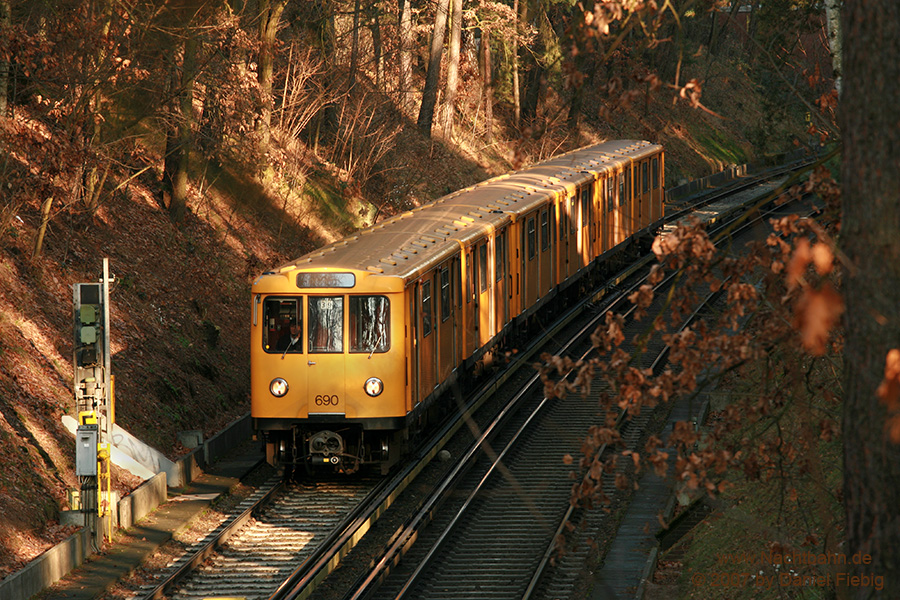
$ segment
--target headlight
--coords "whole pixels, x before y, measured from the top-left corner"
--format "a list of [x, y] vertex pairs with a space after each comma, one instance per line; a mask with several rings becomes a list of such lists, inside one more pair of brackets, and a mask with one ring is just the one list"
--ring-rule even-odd
[[284, 379], [280, 378], [274, 378], [271, 383], [269, 387], [270, 391], [274, 396], [279, 397], [283, 397], [287, 393], [288, 389], [288, 384]]
[[370, 377], [372, 378], [367, 379], [364, 385], [364, 389], [366, 393], [370, 396], [375, 397], [381, 394], [383, 390], [383, 383], [380, 379], [375, 377]]

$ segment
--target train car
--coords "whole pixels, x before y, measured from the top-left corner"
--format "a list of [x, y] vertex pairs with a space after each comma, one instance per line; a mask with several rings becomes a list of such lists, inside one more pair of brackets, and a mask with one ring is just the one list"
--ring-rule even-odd
[[625, 140], [592, 145], [470, 187], [387, 220], [261, 275], [252, 285], [251, 349], [251, 412], [255, 429], [264, 441], [270, 464], [287, 467], [324, 465], [348, 473], [364, 465], [380, 465], [385, 472], [402, 454], [410, 435], [452, 403], [448, 391], [461, 381], [468, 381], [516, 331], [522, 331], [540, 311], [552, 310], [561, 298], [597, 276], [609, 259], [658, 226], [663, 215], [663, 148], [657, 144]]

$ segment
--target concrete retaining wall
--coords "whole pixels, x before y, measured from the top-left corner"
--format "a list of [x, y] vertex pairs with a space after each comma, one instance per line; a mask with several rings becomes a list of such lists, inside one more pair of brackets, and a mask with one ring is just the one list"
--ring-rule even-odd
[[[83, 564], [86, 558], [92, 554], [90, 531], [84, 528], [39, 556], [23, 568], [0, 581], [0, 600], [27, 600], [65, 576], [73, 569]], [[249, 413], [237, 419], [201, 446], [175, 463], [173, 469], [179, 480], [176, 488], [185, 485], [200, 475], [206, 466], [217, 461], [237, 446], [248, 440], [252, 433], [252, 422]], [[128, 529], [167, 500], [168, 478], [164, 469], [147, 480], [130, 494], [118, 501], [116, 517], [121, 528]], [[106, 531], [105, 520], [100, 529]]]
[[726, 183], [749, 174], [758, 172], [776, 165], [784, 165], [799, 161], [808, 156], [808, 149], [799, 148], [788, 152], [770, 156], [765, 161], [757, 163], [748, 163], [727, 167], [720, 172], [673, 187], [668, 187], [665, 192], [665, 202], [675, 202], [693, 196], [722, 185]]
[[167, 500], [167, 477], [165, 472], [160, 472], [118, 502], [118, 526], [123, 529], [128, 529]]
[[90, 531], [83, 527], [81, 530], [47, 551], [20, 570], [5, 578], [0, 585], [0, 597], [4, 600], [26, 600], [62, 578], [73, 569], [81, 565], [84, 561], [93, 551], [90, 546]]

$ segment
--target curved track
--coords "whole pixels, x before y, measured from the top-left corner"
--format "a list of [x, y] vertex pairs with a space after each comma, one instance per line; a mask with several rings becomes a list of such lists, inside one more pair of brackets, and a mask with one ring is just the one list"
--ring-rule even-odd
[[[597, 316], [641, 281], [639, 273], [651, 260], [647, 256], [623, 272], [595, 296], [583, 299], [545, 333], [546, 349], [536, 343], [475, 393], [463, 417], [448, 423], [420, 448], [415, 458], [389, 478], [378, 482], [352, 479], [289, 487], [269, 502], [261, 492], [241, 506], [231, 525], [221, 527], [170, 569], [161, 585], [140, 591], [143, 598], [203, 598], [217, 596], [259, 598], [339, 597], [343, 592], [316, 592], [317, 587], [403, 492], [455, 436], [478, 437], [512, 392], [502, 390], [506, 380], [527, 391], [526, 381], [535, 379], [529, 360], [535, 352], [571, 353], [575, 350], [562, 350], [552, 341], [568, 324], [585, 321], [585, 310]], [[413, 571], [419, 563], [439, 566], [419, 569], [422, 579], [388, 584], [377, 597], [399, 597], [413, 589], [412, 597], [444, 597], [442, 590], [464, 583], [451, 597], [527, 597], [537, 588], [558, 597], [570, 597], [552, 578], [541, 582], [539, 575], [555, 553], [555, 544], [571, 517], [568, 499], [573, 481], [580, 476], [574, 466], [562, 470], [559, 457], [566, 452], [575, 454], [588, 424], [598, 422], [596, 399], [545, 400], [542, 394], [522, 392], [524, 411], [508, 409], [494, 432], [484, 434], [468, 465], [441, 465], [439, 479], [485, 481], [481, 491], [466, 502], [467, 493], [434, 502], [436, 519], [458, 521], [462, 528], [443, 536], [446, 554], [432, 562], [405, 557], [400, 570]], [[778, 186], [778, 182], [745, 184], [743, 191], [718, 198], [709, 195], [702, 203], [666, 219], [670, 222], [692, 213], [709, 222], [723, 221], [745, 211]], [[371, 573], [366, 566], [347, 569], [349, 575], [363, 573], [351, 597], [369, 597], [403, 552], [384, 558], [381, 571]], [[389, 545], [408, 550], [416, 539], [441, 537], [440, 527], [408, 533], [397, 531]], [[449, 518], [435, 507], [445, 505], [483, 507], [501, 518], [481, 516]], [[624, 423], [621, 435], [628, 445], [637, 444], [644, 427], [635, 420]], [[505, 451], [500, 462], [494, 460], [518, 430], [522, 443]], [[563, 574], [578, 552], [564, 556], [555, 572]], [[615, 492], [614, 475], [603, 482], [606, 494]], [[542, 425], [530, 429], [524, 424], [539, 419]], [[665, 354], [661, 342], [656, 341], [656, 355]], [[528, 549], [527, 556], [511, 552], [512, 548]], [[427, 553], [426, 544], [417, 544], [416, 553]], [[329, 587], [347, 589], [348, 583]], [[591, 324], [574, 329], [592, 330]], [[476, 580], [475, 569], [485, 574]], [[480, 410], [491, 417], [477, 416]]]

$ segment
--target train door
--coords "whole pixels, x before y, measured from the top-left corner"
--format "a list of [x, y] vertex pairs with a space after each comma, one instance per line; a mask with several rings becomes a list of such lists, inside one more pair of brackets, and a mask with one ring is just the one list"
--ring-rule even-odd
[[552, 227], [550, 223], [552, 215], [552, 206], [543, 208], [540, 212], [540, 242], [539, 265], [540, 276], [538, 293], [541, 297], [549, 292], [552, 287], [552, 277], [553, 255], [551, 251], [552, 237]]
[[598, 203], [601, 196], [601, 185], [602, 181], [598, 178], [591, 181], [591, 198], [589, 208], [589, 230], [592, 258], [599, 256], [602, 252], [602, 248], [601, 237], [599, 231], [599, 223], [602, 222], [599, 218], [601, 214], [598, 208]]
[[655, 220], [664, 217], [664, 207], [663, 203], [664, 189], [663, 181], [664, 165], [664, 155], [660, 153], [650, 159], [651, 167], [651, 190], [652, 203], [655, 209]]
[[525, 224], [524, 220], [518, 219], [510, 225], [508, 234], [509, 246], [508, 251], [509, 257], [508, 264], [510, 272], [508, 279], [508, 294], [509, 300], [508, 319], [514, 318], [521, 313], [523, 304], [523, 294], [525, 273], [523, 269]]
[[568, 200], [568, 216], [567, 218], [569, 226], [567, 231], [568, 241], [568, 261], [567, 259], [568, 271], [567, 276], [572, 276], [582, 267], [581, 263], [579, 239], [579, 195], [577, 190], [572, 190], [572, 194]]
[[420, 285], [417, 281], [413, 286], [408, 297], [409, 299], [408, 322], [410, 323], [409, 340], [409, 370], [412, 380], [407, 387], [410, 389], [410, 410], [418, 404], [421, 400], [419, 385], [421, 378], [419, 355], [420, 341], [419, 335], [420, 331], [419, 320], [420, 322]]
[[453, 352], [453, 367], [460, 365], [464, 357], [463, 350], [464, 345], [463, 332], [462, 295], [462, 282], [461, 267], [462, 253], [459, 257], [454, 257], [451, 261], [451, 297]]
[[618, 225], [615, 220], [615, 207], [617, 203], [617, 178], [616, 174], [611, 172], [607, 179], [606, 192], [606, 205], [605, 207], [606, 225], [605, 229], [606, 239], [605, 249], [610, 249], [617, 243], [615, 232]]
[[494, 273], [495, 277], [494, 294], [495, 320], [495, 332], [499, 332], [509, 319], [508, 248], [508, 228], [503, 228], [496, 233], [494, 241]]
[[590, 182], [583, 185], [580, 191], [580, 219], [578, 237], [579, 253], [581, 258], [580, 263], [581, 267], [586, 266], [591, 262], [592, 256], [592, 250], [590, 240], [590, 221], [592, 194], [592, 183]]
[[[618, 201], [615, 208], [617, 215], [624, 217], [624, 213], [632, 203], [628, 199], [627, 187], [628, 173], [628, 166], [617, 176], [618, 184], [618, 190], [617, 197]], [[615, 243], [618, 244], [624, 240], [627, 234], [625, 230], [625, 218], [618, 219], [619, 226], [616, 232]]]
[[438, 303], [439, 307], [436, 323], [437, 336], [436, 371], [439, 381], [446, 380], [455, 362], [455, 355], [454, 334], [452, 314], [453, 305], [452, 298], [450, 265], [446, 263], [438, 269], [437, 280], [439, 287]]
[[474, 245], [465, 249], [465, 272], [464, 337], [464, 356], [469, 356], [475, 351], [478, 337], [478, 321], [477, 272], [476, 251]]
[[650, 170], [651, 162], [648, 158], [641, 163], [641, 206], [649, 207], [651, 216], [651, 220], [653, 220], [653, 205], [655, 204], [653, 196], [653, 184], [651, 183]]
[[543, 216], [547, 212], [534, 212], [526, 217], [526, 225], [523, 230], [524, 240], [522, 256], [523, 288], [523, 306], [530, 306], [539, 298], [542, 274], [540, 267], [540, 258], [538, 252], [538, 245], [537, 230], [539, 214]]
[[345, 401], [346, 397], [345, 382], [345, 343], [346, 315], [345, 298], [341, 295], [307, 296], [308, 311], [307, 316], [307, 393], [309, 414], [324, 414], [341, 415], [345, 414]]
[[492, 314], [493, 306], [490, 285], [491, 275], [488, 268], [488, 241], [486, 240], [477, 245], [477, 284], [476, 289], [477, 307], [478, 347], [484, 346], [493, 336], [492, 323]]
[[419, 325], [420, 329], [419, 346], [419, 379], [418, 383], [420, 400], [426, 398], [431, 392], [436, 384], [435, 369], [437, 354], [435, 341], [437, 336], [434, 315], [434, 286], [433, 277], [431, 273], [421, 281], [419, 289], [420, 293], [419, 304], [420, 318]]
[[568, 198], [566, 193], [564, 192], [558, 203], [558, 213], [559, 217], [557, 231], [557, 249], [558, 263], [557, 282], [560, 283], [566, 279], [569, 273], [568, 266], [569, 247], [568, 240]]

